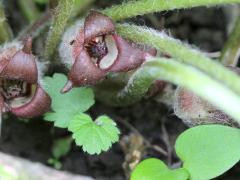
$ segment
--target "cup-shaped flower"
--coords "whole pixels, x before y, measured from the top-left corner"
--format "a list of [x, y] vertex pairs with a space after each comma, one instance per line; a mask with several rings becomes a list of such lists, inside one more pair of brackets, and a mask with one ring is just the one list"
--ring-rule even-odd
[[9, 111], [19, 117], [28, 118], [41, 115], [42, 114], [49, 110], [51, 102], [50, 98], [41, 86], [38, 80], [38, 68], [36, 63], [36, 59], [31, 50], [32, 48], [32, 39], [28, 38], [23, 45], [18, 42], [15, 43], [2, 48], [0, 54], [0, 98], [1, 112], [5, 112]]
[[113, 22], [110, 18], [105, 15], [95, 11], [91, 11], [91, 12], [85, 19], [84, 23], [78, 22], [66, 32], [63, 38], [60, 48], [60, 54], [65, 63], [72, 65], [68, 76], [68, 81], [62, 91], [65, 92], [69, 91], [72, 87], [86, 85], [90, 84], [94, 84], [106, 76], [107, 73], [112, 72], [125, 72], [134, 69], [138, 67], [145, 61], [148, 56], [152, 56], [156, 55], [156, 49], [149, 49], [147, 50], [143, 47], [127, 41], [117, 34], [116, 35], [115, 27]]

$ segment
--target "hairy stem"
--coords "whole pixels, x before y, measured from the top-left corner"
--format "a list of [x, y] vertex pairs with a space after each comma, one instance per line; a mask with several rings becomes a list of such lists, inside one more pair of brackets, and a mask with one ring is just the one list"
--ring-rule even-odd
[[59, 0], [58, 7], [57, 5], [56, 11], [50, 30], [47, 40], [45, 51], [45, 57], [46, 59], [50, 59], [54, 54], [59, 43], [62, 35], [67, 25], [68, 20], [73, 17], [78, 15], [78, 13], [88, 7], [94, 0]]
[[60, 0], [56, 9], [55, 15], [49, 32], [46, 44], [45, 53], [45, 57], [46, 59], [50, 59], [53, 56], [56, 49], [63, 33], [67, 24], [68, 21], [71, 16], [72, 12], [74, 8], [75, 0]]
[[226, 43], [224, 48], [223, 49], [221, 56], [221, 60], [224, 65], [229, 65], [236, 66], [238, 62], [238, 59], [240, 55], [240, 15], [237, 20], [234, 28], [229, 37], [227, 42]]
[[222, 65], [218, 62], [216, 62], [211, 59], [206, 57], [204, 54], [197, 50], [192, 48], [188, 45], [186, 45], [177, 40], [173, 39], [162, 32], [158, 32], [154, 30], [138, 26], [125, 24], [123, 25], [118, 25], [117, 28], [119, 33], [126, 38], [133, 41], [140, 43], [147, 44], [151, 46], [155, 47], [161, 51], [161, 52], [169, 54], [172, 57], [177, 60], [179, 60], [192, 65], [204, 71], [213, 77], [220, 81], [221, 81], [231, 89], [239, 94], [240, 94], [240, 80], [239, 76], [235, 73], [229, 70]]
[[239, 109], [240, 105], [240, 96], [237, 95], [221, 83], [213, 79], [209, 76], [197, 69], [191, 66], [183, 64], [179, 62], [170, 59], [162, 58], [154, 58], [146, 62], [145, 62], [143, 66], [134, 73], [126, 87], [116, 95], [119, 101], [124, 100], [125, 102], [128, 100], [132, 101], [133, 99], [136, 100], [142, 97], [147, 91], [152, 82], [156, 80], [162, 80], [167, 81], [186, 88], [194, 92], [198, 95], [229, 115], [239, 122], [240, 122], [240, 113]]
[[89, 6], [94, 3], [95, 0], [76, 0], [75, 3], [73, 12], [73, 16], [77, 16], [82, 13], [86, 11], [87, 9], [88, 11]]
[[39, 17], [40, 13], [35, 4], [33, 0], [18, 0], [18, 3], [23, 14], [27, 20], [31, 23], [33, 22]]
[[4, 8], [1, 2], [0, 3], [0, 43], [6, 42], [12, 39], [13, 37], [12, 31], [8, 23], [7, 22], [5, 15]]
[[137, 0], [134, 0], [127, 2], [120, 5], [114, 6], [103, 11], [105, 14], [111, 17], [115, 20], [120, 20], [132, 17], [149, 13], [164, 11], [176, 9], [186, 8], [190, 8], [200, 6], [210, 6], [226, 4], [233, 3], [240, 3], [240, 0], [141, 0], [135, 1]]

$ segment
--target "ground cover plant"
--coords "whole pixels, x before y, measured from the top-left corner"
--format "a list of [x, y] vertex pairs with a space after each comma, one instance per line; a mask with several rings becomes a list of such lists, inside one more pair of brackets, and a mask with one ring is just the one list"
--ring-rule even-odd
[[[45, 159], [40, 161], [59, 170], [67, 169], [63, 161], [74, 151], [82, 154], [73, 158], [87, 164], [86, 171], [82, 173], [95, 178], [145, 180], [185, 180], [189, 179], [202, 180], [217, 178], [222, 179], [229, 179], [232, 173], [233, 179], [237, 179], [239, 175], [240, 145], [239, 141], [240, 135], [240, 79], [239, 75], [240, 37], [240, 0], [137, 0], [109, 2], [89, 0], [13, 0], [1, 2], [0, 40], [2, 44], [0, 54], [0, 107], [2, 127], [2, 149], [4, 152], [4, 145], [11, 137], [9, 132], [15, 132], [6, 124], [13, 122], [23, 124], [31, 129], [40, 129], [39, 122], [49, 127], [42, 129], [46, 140], [40, 139], [36, 149], [41, 149], [44, 143], [48, 152]], [[181, 17], [173, 16], [175, 12], [190, 12], [188, 20], [195, 17], [194, 21], [188, 24], [182, 34], [188, 39], [195, 26], [206, 23], [207, 19], [198, 16], [213, 10], [214, 6], [219, 16], [208, 23], [198, 40], [209, 39], [216, 36], [215, 41], [219, 42], [218, 29], [213, 22], [224, 30], [224, 39], [222, 43], [211, 43], [211, 47], [202, 50], [195, 45], [176, 38], [170, 32], [175, 26], [167, 27], [168, 20], [178, 21]], [[0, 162], [0, 177], [4, 179], [33, 179], [27, 172], [12, 172]], [[195, 16], [190, 9], [197, 9], [203, 7], [203, 11]], [[71, 162], [70, 169], [79, 173], [78, 168]], [[169, 111], [181, 125], [177, 124], [169, 117]], [[123, 110], [125, 119], [115, 115]], [[206, 33], [209, 28], [214, 28], [213, 33]], [[26, 149], [22, 148], [21, 153], [27, 156]], [[144, 18], [144, 25], [138, 22], [140, 18]], [[172, 125], [170, 130], [166, 128], [166, 124]], [[10, 153], [15, 150], [9, 145]], [[36, 127], [32, 128], [30, 124], [34, 122]], [[219, 20], [220, 14], [226, 18]], [[32, 160], [36, 160], [34, 152]], [[96, 169], [103, 171], [101, 175]], [[182, 32], [177, 28], [176, 32]], [[107, 154], [116, 151], [111, 155]]]

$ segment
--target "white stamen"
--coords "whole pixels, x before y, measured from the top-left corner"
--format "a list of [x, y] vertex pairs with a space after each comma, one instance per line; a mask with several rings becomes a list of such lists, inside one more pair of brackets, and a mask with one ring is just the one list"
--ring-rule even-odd
[[117, 58], [118, 54], [118, 50], [114, 39], [112, 35], [108, 35], [110, 36], [106, 36], [105, 39], [106, 44], [108, 51], [107, 55], [102, 58], [99, 64], [99, 67], [102, 69], [106, 69], [110, 67], [110, 66], [114, 64], [114, 63]]

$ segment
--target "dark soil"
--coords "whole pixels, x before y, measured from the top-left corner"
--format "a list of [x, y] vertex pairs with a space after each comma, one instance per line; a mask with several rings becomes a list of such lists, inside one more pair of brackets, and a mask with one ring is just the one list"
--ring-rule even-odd
[[[134, 18], [130, 20], [139, 25], [145, 25], [153, 27], [160, 30], [165, 30], [175, 37], [195, 45], [206, 52], [213, 52], [221, 50], [226, 39], [226, 17], [221, 8], [195, 8], [191, 10], [181, 10], [170, 12], [158, 13], [141, 17]], [[177, 136], [187, 128], [173, 113], [171, 109], [162, 104], [156, 102], [152, 99], [145, 100], [135, 105], [125, 108], [114, 108], [108, 107], [98, 102], [91, 109], [89, 113], [94, 117], [100, 114], [106, 114], [116, 120], [121, 130], [121, 136], [128, 135], [132, 132], [123, 122], [126, 121], [141, 133], [148, 141], [165, 149], [168, 148], [164, 142], [162, 137], [163, 135], [162, 126], [166, 127], [167, 133], [169, 137], [171, 146], [172, 147]], [[51, 157], [51, 148], [54, 140], [67, 136], [68, 132], [62, 129], [54, 128], [52, 124], [44, 121], [41, 117], [36, 119], [32, 119], [27, 122], [10, 116], [4, 119], [2, 130], [2, 136], [0, 144], [0, 150], [4, 152], [42, 163], [47, 164], [47, 160]], [[66, 170], [75, 173], [91, 176], [100, 179], [118, 180], [125, 179], [124, 172], [122, 165], [124, 161], [124, 154], [119, 144], [115, 144], [111, 150], [98, 156], [91, 156], [82, 152], [81, 148], [72, 145], [71, 152], [61, 159], [63, 165], [62, 170]], [[14, 30], [15, 34], [19, 33], [21, 29], [27, 23], [21, 19], [24, 19], [18, 11], [12, 14], [13, 10], [18, 8], [15, 1], [11, 0], [6, 5], [10, 23]], [[239, 171], [240, 169], [239, 164], [220, 179], [240, 179]], [[167, 161], [167, 157], [149, 148], [143, 158], [150, 157], [157, 157]], [[97, 1], [96, 7], [103, 8], [111, 5], [110, 1]], [[172, 164], [178, 161], [173, 151]], [[152, 21], [153, 18], [158, 21]]]

